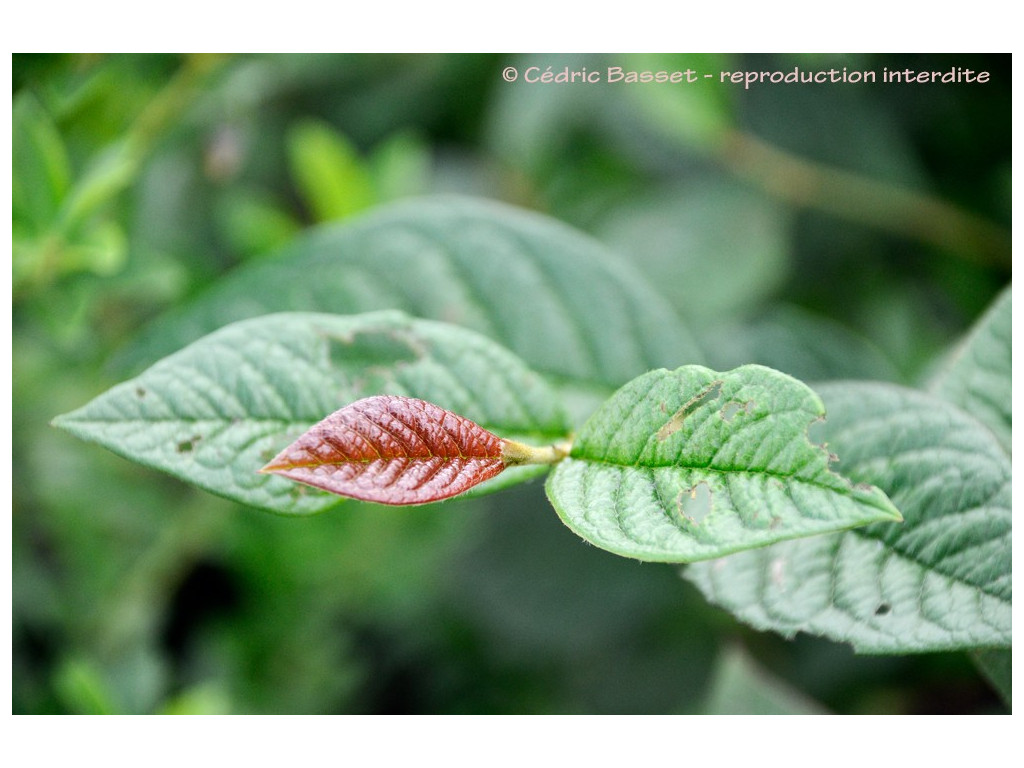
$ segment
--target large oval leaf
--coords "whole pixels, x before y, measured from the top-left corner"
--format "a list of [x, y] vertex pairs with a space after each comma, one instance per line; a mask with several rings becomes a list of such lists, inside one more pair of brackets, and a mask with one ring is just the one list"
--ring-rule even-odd
[[1008, 453], [1011, 449], [1012, 420], [1011, 403], [1011, 362], [1012, 310], [1011, 289], [1007, 287], [949, 356], [941, 370], [932, 378], [929, 388], [933, 393], [959, 406], [992, 429]]
[[926, 394], [892, 385], [842, 382], [818, 387], [830, 411], [825, 427], [830, 447], [841, 454], [843, 473], [857, 481], [878, 484], [899, 507], [906, 521], [900, 526], [870, 526], [836, 535], [790, 542], [689, 567], [685, 574], [712, 600], [756, 628], [775, 630], [789, 637], [801, 631], [849, 642], [860, 652], [889, 653], [1009, 645], [1011, 638], [1011, 481], [1009, 460], [990, 431], [964, 412]]
[[698, 366], [687, 366], [674, 371], [656, 370], [627, 384], [586, 423], [576, 439], [570, 458], [559, 465], [547, 483], [549, 497], [565, 523], [586, 540], [615, 553], [644, 560], [684, 562], [706, 559], [782, 540], [830, 532], [877, 521], [900, 520], [899, 514], [882, 492], [872, 486], [856, 486], [830, 469], [828, 450], [808, 440], [808, 428], [825, 415], [820, 399], [805, 385], [781, 373], [761, 366], [745, 366], [723, 374]]
[[[513, 355], [483, 336], [455, 326], [410, 318], [396, 311], [347, 317], [308, 313], [277, 314], [233, 324], [196, 342], [53, 423], [80, 437], [99, 443], [124, 456], [240, 502], [283, 513], [303, 514], [322, 511], [338, 503], [341, 498], [257, 471], [296, 438], [340, 406], [370, 395], [391, 394], [420, 398], [460, 414], [504, 438], [546, 443], [564, 437], [570, 427], [553, 391]], [[479, 488], [491, 490], [547, 470], [544, 466], [513, 467]]]
[[[951, 353], [929, 383], [930, 391], [965, 410], [993, 430], [1008, 455], [1012, 452], [1012, 348], [1012, 288], [1006, 287], [967, 335]], [[1012, 707], [1011, 692], [1012, 653], [1010, 649], [985, 649], [972, 653], [972, 658], [1008, 705]]]
[[237, 270], [200, 298], [156, 323], [122, 359], [131, 366], [145, 365], [230, 322], [265, 313], [289, 310], [348, 314], [396, 308], [418, 317], [459, 324], [491, 337], [567, 390], [581, 393], [597, 386], [597, 397], [583, 398], [575, 411], [582, 421], [613, 389], [649, 369], [703, 361], [696, 345], [668, 303], [598, 242], [544, 216], [496, 203], [451, 196], [399, 202], [348, 222], [317, 228], [279, 253]]

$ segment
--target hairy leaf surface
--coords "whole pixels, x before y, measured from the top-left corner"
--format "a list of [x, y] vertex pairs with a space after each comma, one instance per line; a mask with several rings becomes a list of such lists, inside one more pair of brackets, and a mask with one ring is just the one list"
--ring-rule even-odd
[[[129, 366], [145, 365], [230, 322], [269, 312], [311, 310], [344, 314], [397, 308], [418, 317], [459, 324], [491, 337], [571, 393], [597, 388], [601, 400], [626, 381], [652, 368], [702, 361], [701, 353], [668, 303], [599, 243], [549, 218], [508, 206], [452, 196], [399, 202], [343, 223], [318, 228], [275, 255], [237, 270], [200, 298], [156, 323], [123, 358]], [[574, 411], [581, 422], [592, 410], [595, 398], [582, 397]]]
[[771, 629], [790, 637], [801, 631], [851, 643], [860, 652], [884, 653], [1008, 646], [1011, 639], [1011, 483], [1009, 459], [989, 430], [962, 411], [924, 393], [886, 384], [838, 383], [818, 387], [830, 414], [824, 426], [829, 448], [839, 453], [842, 472], [855, 481], [874, 484], [885, 490], [904, 515], [903, 525], [873, 525], [839, 534], [790, 542], [689, 567], [685, 573], [708, 597], [757, 629]]
[[503, 440], [467, 419], [420, 399], [388, 395], [379, 395], [359, 400], [337, 411], [311, 428], [261, 469], [329, 492], [366, 501], [395, 505], [422, 504], [451, 497], [499, 474], [506, 466], [503, 457]]
[[939, 396], [963, 408], [993, 430], [1007, 451], [1011, 450], [1012, 415], [1011, 408], [1011, 289], [1007, 288], [998, 298], [954, 351], [944, 367], [932, 380], [930, 390]]
[[[80, 409], [55, 420], [55, 424], [80, 437], [100, 443], [119, 454], [235, 500], [274, 511], [299, 514], [318, 512], [338, 503], [340, 498], [258, 470], [309, 428], [346, 403], [377, 394], [395, 394], [426, 400], [463, 416], [502, 437], [544, 443], [563, 437], [570, 429], [555, 393], [516, 357], [480, 334], [446, 324], [412, 319], [395, 311], [350, 317], [305, 313], [271, 315], [230, 325], [158, 363], [134, 379], [117, 386]], [[545, 471], [545, 466], [512, 467], [479, 489], [491, 490]]]
[[671, 371], [656, 370], [638, 378], [621, 389], [581, 428], [570, 457], [559, 465], [547, 483], [548, 495], [564, 522], [582, 537], [612, 552], [643, 560], [686, 562], [706, 559], [787, 539], [832, 532], [872, 522], [899, 520], [899, 514], [880, 489], [854, 485], [831, 470], [829, 451], [808, 439], [808, 428], [825, 415], [821, 400], [805, 385], [772, 369], [748, 365], [723, 374], [696, 365]]

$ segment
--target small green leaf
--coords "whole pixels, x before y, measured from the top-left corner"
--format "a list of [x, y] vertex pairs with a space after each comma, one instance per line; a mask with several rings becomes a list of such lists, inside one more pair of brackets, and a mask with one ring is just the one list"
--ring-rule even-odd
[[872, 522], [900, 520], [899, 512], [878, 488], [854, 485], [831, 470], [828, 450], [808, 439], [808, 428], [825, 415], [820, 399], [805, 385], [781, 373], [759, 366], [745, 366], [723, 374], [695, 365], [672, 371], [658, 370], [639, 377], [618, 391], [584, 426], [575, 441], [570, 458], [559, 464], [548, 482], [548, 495], [564, 522], [584, 539], [615, 553], [644, 560], [682, 562], [702, 560], [787, 539], [831, 532]]
[[130, 186], [137, 177], [142, 157], [140, 148], [127, 140], [122, 140], [108, 146], [92, 160], [84, 173], [77, 179], [69, 192], [60, 212], [60, 224], [64, 231], [71, 232], [81, 225]]
[[[280, 513], [303, 514], [318, 512], [338, 504], [340, 498], [257, 470], [326, 415], [353, 401], [380, 393], [422, 398], [463, 416], [504, 438], [546, 443], [564, 437], [570, 427], [551, 388], [508, 352], [479, 334], [447, 324], [412, 319], [395, 311], [351, 317], [304, 313], [271, 315], [234, 324], [208, 336], [160, 362], [130, 381], [120, 384], [78, 410], [55, 419], [54, 424], [83, 439], [97, 442], [118, 454], [234, 500]], [[547, 471], [545, 466], [515, 466], [478, 488], [492, 490]]]
[[12, 212], [15, 231], [21, 230], [24, 235], [45, 233], [53, 228], [57, 213], [70, 185], [70, 164], [60, 134], [46, 110], [30, 93], [20, 92], [14, 101], [12, 112]]
[[66, 660], [57, 668], [53, 684], [61, 704], [69, 711], [75, 714], [112, 714], [117, 711], [110, 688], [104, 679], [100, 669], [92, 662], [85, 659], [76, 658]]
[[[643, 88], [630, 88], [629, 93], [654, 125], [668, 135], [679, 139], [692, 149], [705, 150], [716, 148], [735, 125], [732, 85], [721, 82], [717, 73], [733, 69], [735, 59], [727, 54], [642, 53], [633, 55], [627, 59], [628, 66], [635, 70], [678, 72], [690, 71], [692, 80], [678, 84], [657, 84]], [[709, 73], [717, 76], [710, 78], [704, 76]]]
[[292, 174], [304, 199], [318, 222], [343, 218], [371, 206], [375, 199], [373, 185], [368, 171], [354, 146], [341, 134], [328, 125], [307, 120], [291, 130], [288, 139], [288, 148]]
[[260, 255], [282, 245], [295, 236], [300, 229], [299, 223], [279, 204], [269, 196], [241, 188], [230, 188], [217, 205], [214, 212], [221, 230], [232, 247], [244, 256]]
[[860, 652], [891, 653], [1009, 646], [1011, 639], [1011, 480], [1009, 459], [989, 430], [961, 410], [926, 394], [892, 385], [869, 383], [838, 383], [818, 387], [830, 411], [824, 427], [830, 449], [839, 452], [843, 473], [855, 481], [873, 483], [887, 492], [906, 518], [901, 526], [874, 525], [834, 535], [784, 543], [687, 568], [686, 575], [713, 601], [757, 629], [771, 629], [790, 637], [801, 631], [851, 643]]
[[725, 650], [718, 660], [707, 698], [699, 711], [700, 714], [720, 715], [805, 715], [828, 714], [825, 708], [784, 681], [772, 675], [740, 648], [732, 647]]
[[970, 652], [971, 659], [980, 670], [1008, 708], [1012, 709], [1012, 649], [983, 649]]
[[402, 132], [394, 135], [375, 147], [367, 161], [377, 201], [386, 202], [417, 194], [423, 194], [428, 187], [432, 169], [431, 164], [430, 148], [426, 141], [415, 134]]
[[962, 408], [993, 430], [1008, 453], [1011, 449], [1012, 418], [1011, 395], [1011, 288], [1006, 288], [948, 359], [944, 367], [932, 380], [929, 388], [933, 393]]
[[164, 715], [216, 715], [231, 714], [231, 704], [229, 694], [217, 683], [204, 683], [182, 691], [163, 703], [158, 713]]

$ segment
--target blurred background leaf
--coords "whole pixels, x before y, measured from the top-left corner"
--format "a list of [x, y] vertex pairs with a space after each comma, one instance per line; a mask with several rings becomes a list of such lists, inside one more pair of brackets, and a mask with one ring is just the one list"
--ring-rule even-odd
[[747, 715], [756, 714], [782, 715], [787, 714], [827, 714], [826, 710], [784, 682], [765, 672], [742, 649], [730, 648], [723, 652], [717, 664], [707, 697], [699, 713], [704, 714]]
[[[606, 242], [691, 328], [715, 368], [759, 361], [816, 381], [853, 377], [919, 383], [1010, 281], [1010, 57], [1006, 55], [732, 55], [723, 58], [528, 54], [312, 55], [20, 54], [13, 57], [13, 711], [23, 712], [673, 712], [731, 699], [719, 649], [737, 648], [775, 683], [833, 712], [998, 712], [1006, 709], [964, 652], [861, 658], [846, 646], [801, 636], [790, 642], [748, 629], [704, 599], [668, 566], [640, 565], [585, 546], [557, 520], [538, 483], [429, 510], [383, 510], [362, 505], [300, 521], [273, 517], [214, 498], [48, 428], [52, 416], [80, 406], [121, 378], [109, 361], [152, 320], [202, 294], [228, 274], [289, 245], [316, 222], [412, 195], [455, 192], [533, 208]], [[654, 84], [542, 85], [502, 80], [503, 67], [683, 67], [733, 71], [839, 67], [989, 70], [989, 84], [846, 85], [674, 90]], [[299, 175], [295, 153], [327, 163]]]

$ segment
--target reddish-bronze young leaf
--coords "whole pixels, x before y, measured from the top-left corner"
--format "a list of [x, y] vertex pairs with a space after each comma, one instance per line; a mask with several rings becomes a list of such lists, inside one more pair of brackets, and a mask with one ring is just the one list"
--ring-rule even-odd
[[425, 401], [399, 396], [374, 396], [353, 403], [332, 414], [311, 428], [262, 469], [333, 493], [367, 501], [395, 505], [423, 504], [451, 497], [499, 474], [507, 464], [503, 456], [505, 441], [471, 421]]

